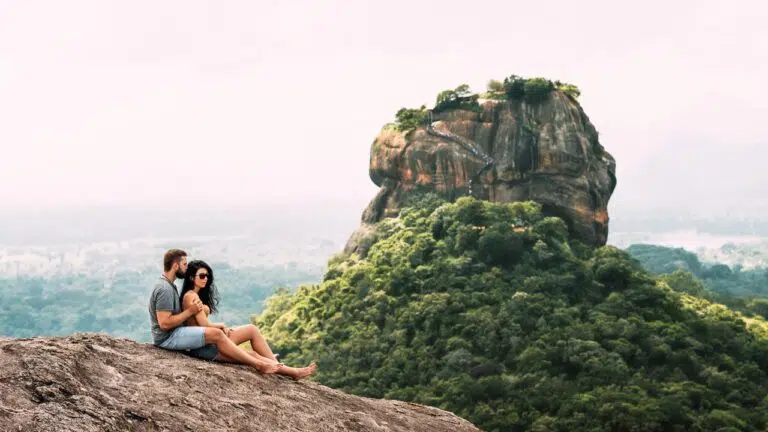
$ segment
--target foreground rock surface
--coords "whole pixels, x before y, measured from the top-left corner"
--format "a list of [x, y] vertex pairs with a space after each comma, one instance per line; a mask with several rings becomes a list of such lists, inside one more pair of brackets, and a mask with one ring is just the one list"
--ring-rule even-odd
[[0, 340], [0, 431], [282, 431], [479, 431], [472, 424], [446, 411], [406, 402], [368, 399], [346, 394], [309, 381], [296, 382], [288, 378], [273, 375], [265, 376], [244, 366], [207, 362], [125, 339], [93, 334], [78, 334], [68, 337]]
[[539, 102], [487, 100], [478, 111], [455, 109], [435, 114], [426, 124], [410, 131], [400, 132], [388, 125], [383, 128], [371, 146], [369, 176], [381, 189], [363, 213], [361, 226], [350, 238], [345, 248], [346, 252], [366, 253], [366, 238], [371, 232], [373, 224], [387, 217], [396, 217], [402, 205], [414, 190], [435, 192], [450, 201], [466, 195], [495, 202], [536, 201], [542, 204], [544, 213], [563, 218], [573, 235], [588, 244], [603, 245], [607, 242], [609, 220], [607, 206], [617, 183], [615, 159], [599, 144], [597, 131], [575, 99], [560, 91], [553, 91], [550, 98]]

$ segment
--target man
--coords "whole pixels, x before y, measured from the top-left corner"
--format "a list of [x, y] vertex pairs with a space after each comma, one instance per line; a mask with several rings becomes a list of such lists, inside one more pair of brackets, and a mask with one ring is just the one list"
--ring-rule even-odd
[[183, 279], [187, 269], [187, 253], [179, 249], [171, 249], [166, 252], [163, 259], [164, 271], [155, 284], [149, 303], [149, 311], [154, 345], [164, 349], [190, 352], [194, 356], [209, 360], [224, 359], [251, 366], [264, 373], [276, 373], [284, 366], [276, 361], [266, 361], [251, 355], [237, 346], [221, 329], [211, 327], [183, 326], [186, 320], [202, 311], [204, 307], [198, 298], [192, 307], [182, 311], [178, 290], [173, 282], [177, 279]]

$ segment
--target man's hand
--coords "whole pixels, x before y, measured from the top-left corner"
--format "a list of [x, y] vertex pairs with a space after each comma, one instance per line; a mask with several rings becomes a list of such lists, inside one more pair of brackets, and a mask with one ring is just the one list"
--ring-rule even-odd
[[192, 303], [189, 309], [192, 313], [194, 315], [195, 315], [204, 310], [204, 306], [199, 298], [195, 298]]

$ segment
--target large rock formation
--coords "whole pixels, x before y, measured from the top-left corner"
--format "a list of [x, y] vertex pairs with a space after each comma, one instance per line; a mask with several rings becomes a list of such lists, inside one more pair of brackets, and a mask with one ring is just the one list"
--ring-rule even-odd
[[403, 402], [356, 397], [307, 381], [297, 382], [278, 375], [264, 376], [244, 366], [208, 362], [127, 340], [101, 335], [80, 334], [69, 337], [0, 340], [0, 431], [261, 431], [479, 431], [472, 424], [452, 414], [435, 408]]
[[598, 142], [598, 133], [576, 100], [568, 94], [555, 90], [544, 100], [532, 103], [521, 100], [483, 100], [479, 110], [453, 109], [435, 114], [421, 126], [406, 132], [399, 131], [392, 125], [386, 125], [372, 144], [369, 173], [372, 180], [381, 189], [363, 213], [362, 224], [348, 241], [345, 251], [365, 253], [367, 237], [373, 224], [384, 218], [397, 216], [401, 205], [408, 195], [415, 191], [433, 191], [452, 201], [461, 196], [470, 194], [481, 199], [502, 202], [532, 200], [540, 203], [545, 214], [563, 218], [575, 236], [588, 244], [603, 245], [607, 242], [608, 220], [607, 205], [616, 185], [615, 160]]

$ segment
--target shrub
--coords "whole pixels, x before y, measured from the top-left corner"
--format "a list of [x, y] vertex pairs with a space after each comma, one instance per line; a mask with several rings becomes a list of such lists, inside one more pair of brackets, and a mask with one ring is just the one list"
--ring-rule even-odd
[[544, 78], [534, 78], [532, 79], [525, 80], [524, 87], [524, 96], [527, 102], [539, 102], [546, 99], [554, 89], [554, 85], [551, 81]]
[[400, 131], [406, 131], [417, 127], [425, 123], [428, 117], [428, 113], [424, 104], [418, 109], [402, 108], [396, 112], [396, 128]]
[[437, 95], [435, 106], [433, 110], [435, 112], [439, 112], [456, 108], [474, 110], [480, 107], [477, 101], [478, 95], [471, 92], [467, 84], [463, 84], [453, 89], [444, 90]]
[[504, 89], [504, 83], [501, 81], [492, 79], [488, 81], [487, 86], [487, 90], [491, 92], [496, 92], [505, 90]]
[[579, 88], [573, 84], [565, 83], [559, 81], [555, 81], [555, 87], [556, 89], [565, 93], [571, 96], [575, 99], [579, 97], [581, 93]]
[[[580, 90], [574, 85], [557, 81], [553, 82], [545, 78], [540, 77], [532, 78], [524, 78], [513, 74], [500, 81], [492, 79], [487, 82], [487, 92], [482, 96], [486, 98], [500, 100], [510, 99], [515, 100], [524, 100], [529, 103], [535, 103], [545, 100], [556, 89], [576, 98], [580, 95]], [[480, 96], [472, 92], [467, 84], [462, 84], [454, 89], [447, 89], [438, 93], [432, 111], [436, 113], [452, 109], [462, 109], [476, 111], [481, 110], [478, 101]], [[401, 108], [396, 114], [396, 130], [403, 132], [425, 124], [430, 113], [423, 104], [419, 109]]]
[[503, 87], [508, 97], [512, 99], [518, 99], [523, 97], [524, 93], [524, 86], [526, 81], [525, 79], [515, 75], [511, 75], [510, 77], [505, 78], [503, 83]]

